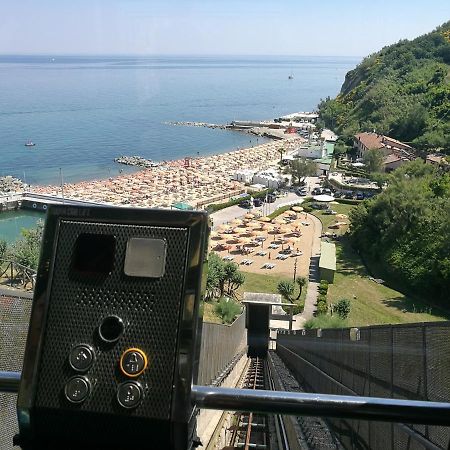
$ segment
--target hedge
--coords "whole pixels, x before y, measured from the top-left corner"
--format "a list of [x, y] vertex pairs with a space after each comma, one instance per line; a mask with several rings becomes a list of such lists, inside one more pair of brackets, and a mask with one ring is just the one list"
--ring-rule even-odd
[[258, 192], [248, 191], [248, 195], [237, 198], [224, 203], [215, 204], [211, 204], [207, 206], [206, 210], [211, 213], [224, 209], [231, 206], [237, 205], [241, 202], [245, 200], [249, 200], [251, 196], [254, 198], [265, 198], [267, 193], [272, 193], [274, 189], [266, 189]]

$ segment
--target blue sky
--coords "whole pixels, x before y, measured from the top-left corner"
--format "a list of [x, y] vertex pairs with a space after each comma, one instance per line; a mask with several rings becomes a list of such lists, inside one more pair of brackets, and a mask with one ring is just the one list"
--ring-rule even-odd
[[404, 38], [410, 39], [429, 31], [450, 19], [450, 1], [444, 0], [371, 0], [318, 0], [314, 1], [296, 0], [189, 0], [1, 0], [0, 5], [0, 54], [156, 54], [201, 55], [324, 55], [363, 56]]

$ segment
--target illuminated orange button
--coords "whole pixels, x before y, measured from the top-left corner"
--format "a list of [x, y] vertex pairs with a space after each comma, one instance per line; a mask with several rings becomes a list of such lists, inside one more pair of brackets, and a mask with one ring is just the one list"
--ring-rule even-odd
[[146, 354], [141, 350], [137, 348], [130, 348], [123, 353], [120, 359], [120, 368], [123, 374], [129, 377], [138, 377], [147, 368], [148, 360]]

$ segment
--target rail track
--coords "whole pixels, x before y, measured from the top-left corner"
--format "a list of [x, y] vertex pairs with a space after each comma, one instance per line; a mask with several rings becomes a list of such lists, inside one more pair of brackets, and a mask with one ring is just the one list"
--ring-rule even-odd
[[[287, 450], [342, 449], [340, 445], [332, 435], [325, 421], [319, 418], [299, 417], [243, 412], [236, 412], [233, 416], [231, 424], [227, 431], [231, 432], [227, 446], [222, 450], [241, 449], [248, 450], [252, 449]], [[278, 357], [270, 352], [266, 358], [249, 358], [244, 374], [239, 387], [247, 389], [286, 390], [301, 390], [295, 380]]]

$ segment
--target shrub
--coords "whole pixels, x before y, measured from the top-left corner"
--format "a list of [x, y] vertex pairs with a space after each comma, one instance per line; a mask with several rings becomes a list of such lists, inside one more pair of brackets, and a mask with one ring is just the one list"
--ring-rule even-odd
[[320, 301], [317, 304], [317, 311], [316, 309], [317, 315], [324, 315], [326, 314], [328, 310], [328, 306], [327, 306], [326, 302]]
[[307, 329], [314, 329], [319, 328], [323, 329], [330, 328], [343, 328], [347, 327], [347, 322], [339, 317], [337, 316], [320, 315], [316, 317], [305, 322], [304, 327]]
[[325, 294], [327, 293], [329, 285], [328, 281], [324, 280], [321, 280], [320, 283], [319, 288], [319, 292], [322, 293], [321, 290], [323, 290]]
[[317, 303], [321, 302], [326, 303], [327, 303], [327, 299], [326, 295], [322, 294], [320, 294], [317, 299]]
[[338, 315], [341, 319], [345, 319], [349, 316], [351, 309], [351, 305], [350, 300], [343, 298], [344, 299], [340, 299], [334, 306], [333, 309]]
[[221, 298], [215, 306], [214, 310], [216, 314], [220, 317], [223, 323], [229, 324], [233, 322], [236, 316], [241, 313], [241, 308], [240, 304], [233, 300], [228, 298]]

